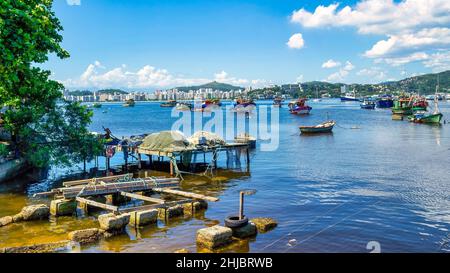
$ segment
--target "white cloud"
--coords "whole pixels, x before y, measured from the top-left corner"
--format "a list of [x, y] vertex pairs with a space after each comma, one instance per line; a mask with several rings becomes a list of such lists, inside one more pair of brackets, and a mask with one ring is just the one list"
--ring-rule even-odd
[[72, 6], [77, 5], [77, 6], [81, 5], [81, 0], [66, 0], [67, 4]]
[[368, 77], [373, 81], [379, 81], [387, 78], [387, 73], [379, 68], [377, 67], [373, 67], [371, 68], [366, 68], [362, 69], [356, 73], [359, 76], [364, 76]]
[[296, 83], [300, 83], [303, 82], [304, 78], [304, 75], [299, 75], [296, 79]]
[[331, 59], [322, 64], [322, 68], [328, 68], [326, 69], [337, 67], [341, 65], [341, 64], [342, 63], [338, 62], [335, 61]]
[[423, 62], [425, 66], [426, 67], [430, 68], [435, 72], [443, 71], [446, 70], [450, 70], [450, 51], [445, 51], [447, 52], [438, 52], [430, 55], [428, 59], [427, 60]]
[[[374, 59], [377, 63], [384, 62], [394, 66], [404, 65], [416, 61], [424, 61], [443, 49], [448, 50], [450, 46], [450, 0], [444, 0], [360, 0], [353, 6], [342, 6], [336, 3], [325, 6], [320, 4], [315, 10], [310, 12], [303, 8], [292, 12], [291, 21], [307, 28], [318, 28], [355, 27], [360, 34], [376, 34], [386, 35], [385, 39], [380, 40], [369, 49], [364, 52], [363, 56]], [[442, 65], [434, 67], [447, 67]]]
[[297, 33], [297, 34], [292, 35], [287, 43], [288, 47], [291, 48], [295, 49], [299, 49], [303, 48], [305, 43], [303, 37], [301, 33]]
[[337, 72], [333, 73], [327, 77], [326, 81], [335, 82], [344, 81], [347, 76], [349, 75], [350, 71], [354, 70], [355, 66], [349, 61], [346, 61], [345, 65]]
[[450, 1], [446, 0], [404, 0], [396, 3], [392, 0], [360, 0], [354, 7], [346, 6], [340, 9], [338, 3], [327, 6], [319, 5], [314, 12], [309, 12], [303, 8], [292, 12], [291, 21], [300, 24], [305, 27], [311, 28], [326, 27], [338, 27], [347, 26], [356, 27], [359, 33], [368, 34], [373, 34], [400, 33], [406, 30], [411, 30], [432, 25], [447, 25], [450, 21]]
[[349, 61], [347, 61], [343, 69], [346, 71], [350, 71], [354, 69], [356, 67]]
[[427, 28], [419, 31], [415, 33], [409, 33], [397, 35], [392, 35], [386, 40], [382, 40], [378, 42], [369, 50], [365, 52], [365, 56], [371, 58], [375, 58], [380, 57], [389, 56], [402, 51], [409, 50], [417, 50], [434, 48], [442, 46], [446, 46], [450, 45], [450, 28]]
[[417, 52], [406, 56], [389, 58], [380, 59], [379, 62], [383, 61], [390, 65], [395, 66], [393, 67], [404, 65], [409, 63], [418, 61], [427, 60], [429, 57], [429, 55], [423, 52]]
[[267, 80], [259, 79], [249, 80], [229, 76], [224, 70], [215, 74], [213, 79], [209, 78], [188, 78], [171, 74], [168, 70], [156, 68], [152, 66], [147, 65], [136, 71], [129, 71], [125, 65], [109, 70], [106, 69], [99, 61], [95, 61], [94, 64], [90, 64], [82, 74], [76, 79], [68, 79], [62, 82], [65, 86], [73, 88], [108, 88], [112, 87], [123, 88], [144, 88], [155, 87], [159, 88], [203, 84], [214, 80], [221, 82], [245, 87], [248, 86], [259, 87], [267, 84]]

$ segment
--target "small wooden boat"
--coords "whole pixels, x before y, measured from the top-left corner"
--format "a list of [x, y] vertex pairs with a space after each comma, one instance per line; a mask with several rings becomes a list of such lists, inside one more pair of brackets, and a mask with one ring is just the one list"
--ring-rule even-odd
[[[409, 121], [412, 122], [417, 123], [436, 124], [440, 124], [441, 120], [442, 120], [443, 114], [439, 111], [438, 100], [439, 100], [437, 96], [435, 96], [434, 103], [434, 111], [432, 114], [428, 114], [424, 111], [418, 111], [416, 112], [412, 115], [408, 117]], [[436, 87], [436, 94], [438, 94], [439, 87], [439, 83]], [[427, 105], [428, 107], [428, 102]]]
[[256, 103], [251, 99], [244, 99], [240, 98], [236, 100], [235, 101], [234, 106], [231, 110], [234, 112], [243, 113], [249, 113], [256, 109]]
[[308, 134], [327, 133], [331, 133], [333, 129], [336, 124], [336, 122], [332, 120], [330, 120], [315, 126], [301, 126], [299, 127], [302, 134]]
[[435, 113], [427, 115], [427, 114], [420, 112], [418, 112], [413, 115], [408, 117], [408, 118], [410, 122], [419, 123], [435, 124], [439, 124], [440, 123], [443, 116], [443, 114], [441, 113]]
[[175, 107], [177, 104], [178, 103], [174, 100], [169, 100], [171, 101], [165, 102], [160, 104], [160, 107], [164, 107], [169, 108]]
[[126, 101], [125, 104], [122, 105], [125, 107], [134, 107], [135, 105], [135, 101], [132, 99], [130, 99]]
[[364, 109], [371, 109], [371, 110], [375, 109], [376, 104], [375, 103], [374, 101], [365, 99], [360, 105], [361, 108]]
[[282, 103], [283, 99], [279, 97], [278, 97], [274, 99], [273, 105], [274, 107], [278, 107], [280, 108], [282, 107]]
[[302, 98], [301, 98], [296, 101], [290, 102], [288, 106], [291, 114], [300, 115], [308, 115], [312, 109], [312, 107], [308, 106], [306, 103], [306, 99]]
[[181, 102], [176, 104], [176, 110], [181, 111], [190, 111], [192, 110], [194, 106], [190, 103]]

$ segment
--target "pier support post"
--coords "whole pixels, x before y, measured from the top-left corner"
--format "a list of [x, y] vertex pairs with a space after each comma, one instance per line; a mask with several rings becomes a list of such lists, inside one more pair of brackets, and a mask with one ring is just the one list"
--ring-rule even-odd
[[157, 208], [152, 210], [131, 212], [130, 215], [130, 225], [137, 227], [144, 226], [158, 222], [157, 221], [158, 216], [158, 212]]
[[138, 168], [139, 170], [142, 169], [142, 157], [140, 153], [138, 153]]
[[174, 167], [172, 159], [170, 159], [170, 174], [173, 178], [174, 174]]

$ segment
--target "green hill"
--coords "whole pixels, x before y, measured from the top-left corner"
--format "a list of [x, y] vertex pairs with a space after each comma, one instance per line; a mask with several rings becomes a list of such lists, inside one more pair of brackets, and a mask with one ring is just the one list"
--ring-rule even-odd
[[[450, 70], [444, 72], [421, 75], [400, 80], [375, 84], [348, 84], [347, 85], [349, 91], [355, 89], [358, 94], [362, 96], [385, 93], [396, 94], [404, 92], [417, 93], [424, 95], [434, 94], [436, 90], [437, 80], [439, 74], [439, 83], [440, 87], [439, 92], [450, 92]], [[341, 87], [346, 84], [340, 83], [333, 83], [318, 81], [314, 81], [310, 82], [301, 83], [301, 89], [295, 90], [292, 93], [292, 89], [285, 89], [281, 86], [268, 87], [254, 90], [249, 94], [253, 97], [256, 97], [260, 95], [269, 96], [288, 94], [294, 97], [306, 97], [313, 98], [317, 96], [318, 91], [320, 96], [321, 94], [328, 93], [333, 97], [339, 97], [341, 94]]]
[[450, 70], [442, 72], [431, 74], [427, 74], [413, 77], [394, 82], [384, 83], [380, 84], [395, 90], [403, 90], [407, 92], [414, 92], [422, 94], [431, 94], [435, 93], [438, 77], [439, 75], [439, 82], [440, 88], [439, 92], [450, 92]]
[[[96, 91], [97, 96], [98, 95], [103, 94], [128, 94], [128, 92], [118, 89], [105, 89]], [[70, 91], [69, 94], [73, 96], [86, 96], [93, 95], [93, 91], [85, 90], [77, 90], [73, 91]]]
[[193, 86], [177, 87], [176, 89], [180, 90], [178, 91], [186, 92], [190, 90], [208, 89], [209, 88], [214, 90], [227, 91], [242, 89], [245, 89], [242, 87], [234, 86], [229, 84], [216, 82], [217, 81], [214, 81], [209, 83], [197, 86]]

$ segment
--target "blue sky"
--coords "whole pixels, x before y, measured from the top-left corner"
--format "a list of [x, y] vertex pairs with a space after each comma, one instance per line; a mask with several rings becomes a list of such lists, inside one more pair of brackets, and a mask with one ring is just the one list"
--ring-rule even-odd
[[381, 0], [340, 1], [262, 0], [233, 0], [195, 1], [167, 0], [163, 1], [139, 0], [55, 0], [54, 9], [64, 28], [64, 47], [72, 54], [70, 59], [62, 60], [52, 57], [44, 67], [52, 70], [54, 78], [64, 83], [69, 88], [97, 88], [114, 87], [139, 90], [165, 89], [176, 86], [202, 83], [214, 80], [245, 86], [260, 86], [301, 81], [326, 80], [331, 82], [366, 83], [397, 79], [418, 74], [445, 70], [450, 68], [450, 0], [405, 0], [401, 1]]

